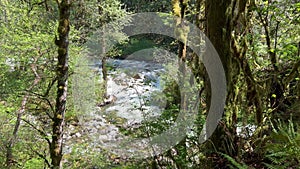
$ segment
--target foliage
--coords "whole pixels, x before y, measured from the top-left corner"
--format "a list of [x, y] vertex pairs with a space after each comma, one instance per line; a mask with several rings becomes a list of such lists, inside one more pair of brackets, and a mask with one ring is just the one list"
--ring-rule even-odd
[[300, 160], [300, 154], [299, 156], [300, 148], [300, 135], [299, 131], [296, 130], [297, 126], [296, 127], [293, 123], [291, 119], [288, 124], [285, 124], [279, 121], [278, 124], [279, 122], [278, 128], [273, 127], [273, 131], [270, 137], [270, 141], [265, 145], [265, 148], [266, 152], [265, 157], [269, 162], [265, 162], [264, 164], [269, 168], [286, 168], [299, 166]]
[[25, 169], [31, 169], [38, 168], [44, 165], [42, 164], [44, 163], [42, 159], [37, 158], [33, 158], [29, 160], [25, 163], [24, 168]]
[[135, 0], [122, 0], [121, 2], [123, 3], [128, 10], [136, 13], [141, 12], [170, 12], [172, 8], [171, 5], [170, 1], [166, 0], [147, 0], [143, 1]]
[[66, 161], [64, 165], [64, 168], [71, 168], [69, 169], [78, 168], [104, 168], [107, 164], [108, 166], [109, 162], [105, 156], [104, 157], [105, 153], [95, 152], [95, 150], [86, 143], [82, 144], [78, 144], [73, 146], [71, 152], [64, 155], [64, 158]]
[[[131, 37], [128, 41], [127, 43], [123, 44], [117, 46], [118, 50], [120, 50], [122, 55], [124, 55], [120, 57], [123, 58], [124, 58], [129, 55], [134, 53], [135, 52], [140, 51], [144, 49], [150, 48], [154, 48], [156, 45], [156, 43], [146, 38], [140, 37]], [[147, 59], [145, 55], [144, 57], [140, 58], [135, 57], [134, 59], [149, 60], [151, 60], [151, 58]]]

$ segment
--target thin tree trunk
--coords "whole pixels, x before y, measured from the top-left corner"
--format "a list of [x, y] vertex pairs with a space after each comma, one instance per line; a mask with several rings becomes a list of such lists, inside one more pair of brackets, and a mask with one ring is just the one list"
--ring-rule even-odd
[[62, 155], [63, 141], [63, 131], [66, 108], [67, 95], [68, 81], [68, 55], [69, 37], [70, 25], [69, 21], [71, 4], [70, 0], [62, 0], [61, 2], [57, 1], [58, 6], [59, 10], [59, 18], [58, 33], [59, 39], [56, 40], [56, 44], [58, 47], [58, 53], [57, 76], [58, 81], [57, 86], [57, 91], [56, 104], [55, 111], [53, 119], [52, 132], [52, 141], [50, 145], [50, 153], [52, 169], [56, 169], [61, 168], [61, 162], [63, 154]]
[[102, 64], [102, 69], [103, 79], [104, 91], [103, 98], [107, 98], [108, 97], [107, 92], [107, 74], [106, 59], [106, 54], [105, 41], [104, 37], [105, 39], [104, 33], [105, 31], [103, 27], [102, 47], [102, 62], [101, 60]]
[[[178, 29], [179, 30], [177, 35], [180, 41], [178, 43], [178, 55], [179, 73], [178, 75], [180, 88], [185, 88], [186, 72], [186, 61], [187, 49], [186, 44], [188, 32], [185, 32], [189, 29], [186, 29], [186, 25], [184, 23], [185, 14], [187, 6], [187, 1], [181, 0], [173, 0], [173, 4], [174, 14], [178, 17], [176, 23], [176, 29]], [[181, 151], [178, 151], [179, 155], [183, 161], [180, 161], [175, 164], [178, 165], [178, 168], [186, 168], [187, 166], [186, 167], [187, 162], [186, 161], [187, 157], [186, 138], [185, 138], [179, 142], [178, 146], [180, 150]], [[181, 96], [181, 100], [180, 109], [182, 113], [186, 113], [187, 111], [187, 98], [185, 92], [186, 91], [182, 91]], [[181, 131], [186, 131], [185, 127], [187, 126], [183, 125], [184, 128], [178, 129]], [[185, 121], [185, 119], [182, 120]]]
[[[17, 113], [17, 119], [14, 128], [12, 136], [9, 141], [6, 148], [6, 164], [7, 168], [11, 168], [14, 164], [15, 163], [13, 153], [13, 148], [15, 144], [17, 141], [18, 132], [21, 124], [21, 119], [26, 110], [26, 105], [29, 97], [29, 93], [27, 92], [26, 93], [22, 100], [20, 109], [19, 110]], [[30, 87], [27, 88], [27, 91], [30, 91], [34, 88], [33, 87], [37, 85], [41, 79], [37, 72], [36, 64], [37, 60], [37, 58], [35, 58], [33, 64], [31, 64], [31, 68], [35, 76], [35, 79]]]
[[[105, 32], [105, 28], [103, 25], [102, 36], [101, 42], [102, 44], [102, 49], [101, 56], [102, 68], [103, 82], [104, 80], [103, 86], [104, 90], [103, 97], [104, 99], [108, 97], [107, 92], [107, 72], [106, 61], [107, 57], [106, 59], [106, 54], [105, 37], [106, 37], [105, 34], [106, 30]], [[99, 16], [103, 15], [103, 10], [101, 6], [99, 5], [98, 8], [98, 12]], [[101, 25], [103, 21], [100, 19], [99, 18], [99, 22]], [[101, 1], [101, 0], [98, 0], [98, 2], [100, 5]]]

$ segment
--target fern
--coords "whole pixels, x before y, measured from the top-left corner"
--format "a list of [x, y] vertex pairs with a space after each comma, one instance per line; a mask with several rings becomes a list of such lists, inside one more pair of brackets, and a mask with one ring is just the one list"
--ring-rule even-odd
[[221, 153], [221, 155], [222, 155], [233, 165], [228, 166], [231, 168], [237, 169], [235, 168], [240, 169], [245, 169], [250, 168], [245, 164], [243, 163], [241, 164], [235, 160], [235, 159], [230, 156], [226, 154]]
[[272, 169], [285, 169], [286, 167], [286, 165], [278, 167], [279, 166], [272, 165], [267, 163], [263, 163], [267, 168]]
[[267, 167], [271, 169], [276, 168], [276, 169], [292, 167], [298, 164], [299, 164], [300, 158], [300, 133], [296, 131], [293, 123], [291, 119], [287, 125], [283, 124], [279, 121], [278, 124], [278, 128], [273, 127], [272, 141], [268, 143], [265, 147], [267, 152], [265, 156], [270, 162], [271, 160], [271, 164], [265, 163], [263, 164]]

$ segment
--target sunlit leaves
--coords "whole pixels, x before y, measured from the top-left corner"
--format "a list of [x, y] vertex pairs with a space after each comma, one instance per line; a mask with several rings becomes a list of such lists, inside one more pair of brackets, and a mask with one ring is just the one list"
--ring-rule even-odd
[[[266, 63], [270, 59], [267, 52], [275, 53], [277, 58], [280, 63], [285, 63], [297, 60], [298, 44], [300, 40], [300, 31], [299, 12], [295, 12], [299, 7], [299, 3], [294, 4], [291, 0], [277, 1], [273, 1], [270, 4], [269, 1], [264, 1], [260, 0], [262, 1], [257, 1], [257, 17], [255, 20], [253, 17], [253, 30], [254, 34], [253, 38], [254, 42], [252, 48], [253, 52], [255, 52], [257, 57], [262, 57], [264, 62], [256, 62], [261, 65]], [[267, 49], [266, 43], [266, 38], [270, 38], [271, 44], [271, 49]], [[269, 35], [267, 35], [265, 29], [264, 31], [264, 26], [266, 26], [269, 32]], [[294, 5], [286, 5], [288, 4], [292, 4]], [[258, 16], [261, 15], [261, 17]]]

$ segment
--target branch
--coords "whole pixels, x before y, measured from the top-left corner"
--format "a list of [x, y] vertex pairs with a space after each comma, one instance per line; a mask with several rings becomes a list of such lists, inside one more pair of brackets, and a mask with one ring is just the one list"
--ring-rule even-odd
[[50, 91], [54, 85], [57, 80], [57, 76], [56, 78], [55, 76], [49, 84], [46, 91], [45, 92], [43, 96], [43, 97], [47, 97], [48, 96]]
[[[55, 111], [53, 106], [48, 98], [42, 95], [31, 91], [26, 91], [29, 92], [37, 97], [42, 100], [46, 101], [46, 102], [50, 107], [51, 110], [54, 114]], [[53, 119], [53, 118], [50, 114], [45, 111], [46, 115], [51, 119]]]
[[294, 66], [292, 70], [288, 76], [284, 79], [284, 84], [285, 86], [289, 83], [295, 78], [297, 71], [300, 66], [300, 59], [299, 59]]
[[50, 163], [46, 157], [44, 156], [46, 155], [43, 155], [37, 151], [35, 150], [31, 147], [29, 148], [41, 158], [43, 159], [49, 168], [51, 167]]
[[32, 11], [35, 5], [39, 6], [40, 5], [45, 4], [46, 10], [47, 12], [48, 10], [47, 0], [43, 0], [45, 1], [37, 2], [36, 2], [32, 4], [29, 2], [30, 8], [28, 12], [28, 14]]
[[275, 53], [277, 49], [277, 41], [278, 37], [277, 39], [278, 35], [278, 32], [280, 21], [277, 21], [276, 23], [275, 36], [274, 50]]
[[47, 142], [50, 146], [51, 142], [48, 137], [47, 133], [46, 133], [42, 130], [37, 128], [34, 124], [31, 123], [27, 120], [23, 118], [21, 120], [23, 121], [34, 129], [39, 132], [42, 137], [43, 135], [43, 137]]
[[[275, 71], [278, 72], [278, 70], [276, 56], [275, 49], [272, 53], [271, 48], [272, 50], [271, 45], [271, 40], [268, 27], [268, 23], [267, 19], [268, 13], [264, 19], [260, 11], [257, 10], [257, 12], [261, 22], [262, 22], [264, 30], [265, 30], [266, 40], [268, 49], [268, 53], [270, 57], [272, 65]], [[256, 9], [258, 9], [257, 6]]]

